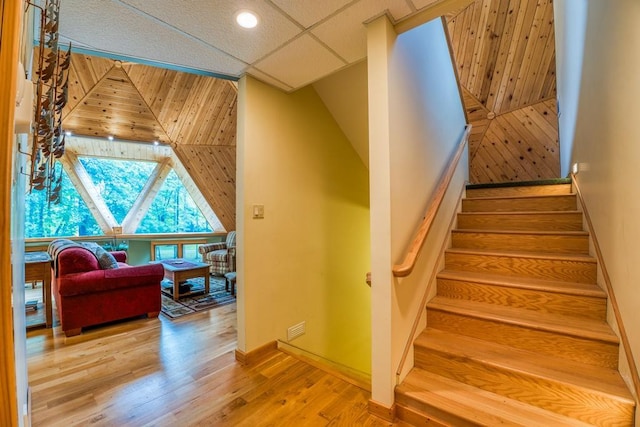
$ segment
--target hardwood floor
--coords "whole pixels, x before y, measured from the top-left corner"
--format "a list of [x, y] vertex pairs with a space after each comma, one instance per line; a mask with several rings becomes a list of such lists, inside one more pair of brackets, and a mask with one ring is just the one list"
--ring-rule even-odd
[[242, 366], [235, 361], [236, 337], [236, 310], [233, 304], [172, 321], [162, 316], [157, 319], [141, 319], [91, 329], [76, 337], [66, 338], [59, 327], [28, 332], [27, 343], [29, 380], [32, 396], [32, 426], [38, 426], [265, 426], [408, 426], [404, 423], [390, 424], [367, 413], [368, 392], [285, 353], [276, 352], [251, 366]]

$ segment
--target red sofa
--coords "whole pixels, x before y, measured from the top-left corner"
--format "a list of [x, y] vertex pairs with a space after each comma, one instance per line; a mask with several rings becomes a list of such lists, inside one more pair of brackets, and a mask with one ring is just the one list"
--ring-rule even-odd
[[129, 266], [126, 262], [127, 255], [125, 251], [110, 252], [118, 263], [118, 268], [102, 269], [96, 257], [92, 251], [83, 247], [69, 247], [57, 253], [52, 268], [52, 290], [62, 328], [66, 336], [79, 335], [83, 327], [139, 316], [145, 314], [149, 317], [157, 317], [161, 308], [160, 283], [165, 273], [161, 264], [152, 264], [137, 266]]

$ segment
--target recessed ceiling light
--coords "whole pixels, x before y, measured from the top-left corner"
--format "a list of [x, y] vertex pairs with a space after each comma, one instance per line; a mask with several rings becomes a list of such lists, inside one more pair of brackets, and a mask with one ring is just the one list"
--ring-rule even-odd
[[258, 23], [258, 19], [257, 15], [253, 12], [246, 10], [240, 10], [236, 15], [236, 21], [241, 27], [249, 29], [256, 27]]

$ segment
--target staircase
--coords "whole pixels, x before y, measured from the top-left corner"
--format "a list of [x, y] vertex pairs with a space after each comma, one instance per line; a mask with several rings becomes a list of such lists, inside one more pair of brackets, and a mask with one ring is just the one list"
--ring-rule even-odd
[[452, 231], [452, 247], [445, 253], [445, 268], [437, 276], [437, 294], [427, 305], [427, 327], [414, 342], [414, 368], [396, 389], [397, 414], [400, 419], [417, 425], [488, 426], [633, 426], [635, 402], [618, 372], [618, 339], [606, 322], [606, 295], [596, 283], [597, 261], [589, 255], [589, 235], [583, 229], [582, 218], [569, 182], [553, 184], [468, 189], [458, 217], [457, 229]]

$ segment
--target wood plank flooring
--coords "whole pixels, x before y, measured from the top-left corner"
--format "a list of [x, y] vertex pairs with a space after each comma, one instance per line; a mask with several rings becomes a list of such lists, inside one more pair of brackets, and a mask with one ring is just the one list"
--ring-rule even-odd
[[242, 366], [235, 361], [236, 337], [236, 308], [234, 304], [191, 315], [172, 321], [161, 316], [157, 319], [140, 319], [91, 329], [76, 337], [65, 338], [60, 328], [30, 331], [27, 338], [29, 384], [32, 392], [32, 426], [40, 426], [267, 426], [409, 426], [402, 422], [391, 424], [368, 414], [367, 405], [370, 393], [288, 354], [276, 352], [251, 366]]

